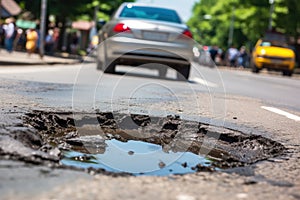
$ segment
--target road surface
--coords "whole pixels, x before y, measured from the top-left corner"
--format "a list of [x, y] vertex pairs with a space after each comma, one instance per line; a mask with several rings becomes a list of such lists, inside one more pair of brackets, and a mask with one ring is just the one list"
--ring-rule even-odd
[[18, 116], [33, 110], [64, 111], [83, 111], [90, 112], [95, 110], [125, 113], [139, 113], [160, 116], [174, 114], [186, 119], [205, 121], [212, 124], [220, 125], [249, 134], [261, 135], [284, 145], [288, 150], [283, 156], [266, 160], [242, 169], [234, 174], [221, 172], [217, 173], [203, 172], [181, 176], [161, 177], [115, 177], [102, 174], [90, 176], [83, 172], [68, 170], [52, 169], [46, 166], [27, 165], [18, 161], [0, 161], [0, 190], [5, 199], [99, 199], [151, 199], [155, 198], [166, 199], [190, 200], [203, 199], [299, 199], [300, 178], [299, 163], [300, 153], [299, 149], [300, 111], [300, 80], [297, 75], [291, 78], [272, 74], [263, 73], [258, 75], [244, 70], [232, 70], [202, 67], [194, 63], [189, 81], [177, 81], [175, 71], [169, 69], [166, 78], [158, 78], [158, 71], [120, 66], [117, 68], [118, 74], [104, 74], [96, 69], [95, 64], [87, 62], [79, 65], [71, 65], [0, 67], [1, 88], [1, 101], [2, 105], [0, 131], [0, 146], [9, 132], [15, 133], [22, 130], [18, 124], [22, 123]]
[[[73, 95], [73, 87], [77, 88], [83, 85], [87, 88], [82, 90], [88, 90], [91, 88], [101, 90], [102, 94], [95, 94], [100, 99], [105, 98], [102, 96], [112, 97], [113, 91], [113, 98], [119, 98], [127, 96], [130, 91], [137, 88], [143, 84], [154, 84], [161, 85], [161, 87], [157, 86], [155, 89], [162, 89], [162, 91], [167, 88], [177, 90], [174, 92], [182, 93], [193, 92], [211, 93], [224, 95], [236, 95], [253, 98], [262, 101], [267, 105], [271, 105], [282, 108], [286, 108], [292, 111], [300, 111], [300, 78], [297, 74], [292, 78], [267, 73], [261, 74], [254, 74], [248, 71], [240, 70], [230, 70], [204, 67], [194, 63], [188, 83], [176, 81], [176, 75], [174, 70], [168, 69], [167, 79], [159, 79], [157, 70], [139, 69], [122, 66], [119, 66], [117, 69], [120, 73], [116, 75], [108, 74], [104, 74], [100, 71], [96, 70], [94, 64], [88, 64], [71, 65], [40, 66], [26, 67], [22, 66], [18, 67], [5, 67], [0, 69], [0, 77], [10, 79], [31, 81], [43, 83], [47, 83], [66, 84], [64, 93], [71, 99]], [[59, 96], [52, 96], [58, 99]], [[153, 94], [148, 94], [153, 98]]]

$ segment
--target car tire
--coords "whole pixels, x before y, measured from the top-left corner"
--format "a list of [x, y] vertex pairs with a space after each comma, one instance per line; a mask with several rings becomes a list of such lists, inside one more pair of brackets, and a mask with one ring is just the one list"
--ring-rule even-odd
[[178, 66], [177, 71], [177, 80], [184, 81], [188, 81], [189, 76], [190, 72], [190, 64], [186, 65], [184, 65]]
[[160, 79], [161, 78], [165, 78], [167, 73], [167, 67], [164, 66], [158, 69]]
[[108, 64], [104, 70], [104, 73], [109, 73], [114, 74], [115, 73], [116, 63], [114, 62], [112, 62]]
[[253, 73], [259, 73], [260, 71], [260, 69], [255, 65], [253, 61], [251, 61], [251, 69]]
[[101, 70], [105, 72], [103, 73], [115, 73], [115, 69], [116, 65], [115, 63], [110, 63], [106, 68], [103, 64], [103, 62], [99, 61], [97, 61], [97, 70]]
[[287, 76], [291, 77], [293, 73], [294, 72], [289, 70], [285, 70], [282, 72], [283, 76]]

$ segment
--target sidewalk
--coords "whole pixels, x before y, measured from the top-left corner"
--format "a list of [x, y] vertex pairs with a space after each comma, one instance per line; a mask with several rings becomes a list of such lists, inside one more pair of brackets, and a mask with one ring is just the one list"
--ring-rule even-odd
[[25, 52], [15, 51], [11, 53], [9, 53], [4, 49], [0, 48], [0, 68], [1, 66], [22, 65], [37, 65], [66, 64], [74, 64], [82, 62], [80, 57], [76, 58], [72, 58], [67, 54], [58, 54], [55, 56], [49, 56], [45, 55], [42, 60], [38, 54], [33, 54], [30, 56]]

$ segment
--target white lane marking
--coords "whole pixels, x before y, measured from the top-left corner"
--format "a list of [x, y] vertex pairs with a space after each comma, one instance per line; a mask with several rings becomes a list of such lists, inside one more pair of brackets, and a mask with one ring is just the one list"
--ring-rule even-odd
[[214, 88], [218, 87], [218, 85], [214, 83], [208, 81], [200, 78], [199, 77], [195, 77], [191, 79], [191, 80], [196, 82], [202, 85], [209, 87], [213, 87]]
[[195, 200], [195, 197], [189, 195], [181, 194], [177, 196], [176, 199], [179, 200]]
[[240, 193], [236, 194], [236, 197], [240, 199], [244, 199], [248, 197], [248, 194], [246, 193]]
[[280, 115], [282, 115], [288, 118], [296, 121], [300, 121], [300, 117], [298, 116], [287, 112], [279, 109], [278, 108], [263, 106], [261, 106], [261, 108], [272, 112], [276, 113]]

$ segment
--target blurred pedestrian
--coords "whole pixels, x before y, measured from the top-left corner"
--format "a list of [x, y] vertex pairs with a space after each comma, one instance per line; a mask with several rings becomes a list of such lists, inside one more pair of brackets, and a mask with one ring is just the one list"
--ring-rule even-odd
[[18, 34], [16, 38], [14, 44], [15, 42], [14, 49], [17, 50], [24, 50], [24, 49], [26, 42], [26, 35], [25, 31], [22, 30], [24, 29], [18, 28], [17, 33], [18, 31]]
[[6, 50], [10, 53], [12, 53], [13, 49], [13, 45], [14, 41], [15, 38], [17, 33], [16, 32], [15, 27], [16, 27], [14, 22], [14, 18], [8, 18], [7, 20], [6, 18], [6, 23], [7, 24], [3, 25], [3, 29], [5, 30], [5, 39], [4, 41]]
[[213, 62], [216, 62], [216, 58], [218, 54], [218, 47], [216, 46], [214, 46], [209, 50], [210, 56]]
[[0, 48], [3, 44], [3, 43], [5, 36], [5, 30], [4, 30], [2, 22], [0, 20]]
[[59, 42], [60, 36], [60, 29], [58, 28], [54, 28], [53, 31], [53, 36], [54, 44], [53, 51], [59, 50], [58, 49]]
[[226, 51], [220, 48], [219, 51], [220, 65], [222, 65], [226, 66]]
[[246, 68], [246, 63], [248, 55], [247, 54], [245, 46], [242, 46], [240, 49], [238, 57], [238, 67], [244, 68], [245, 66]]
[[29, 56], [33, 53], [35, 52], [37, 45], [38, 38], [38, 34], [36, 30], [32, 28], [31, 28], [27, 31], [26, 40], [26, 49], [27, 51]]
[[70, 47], [72, 55], [73, 54], [77, 54], [79, 42], [79, 38], [76, 32], [74, 32], [71, 37], [71, 42]]
[[41, 36], [40, 27], [38, 24], [35, 28], [36, 33], [37, 31], [38, 38], [36, 44], [36, 50], [39, 51], [41, 40], [40, 42]]
[[237, 61], [237, 60], [239, 53], [238, 49], [233, 46], [231, 46], [228, 50], [228, 58], [230, 66], [231, 67], [236, 67]]
[[45, 39], [45, 50], [47, 54], [52, 55], [53, 55], [54, 51], [54, 43], [55, 43], [53, 35], [54, 33], [52, 29], [51, 28], [48, 32], [48, 33]]

